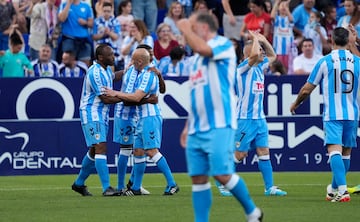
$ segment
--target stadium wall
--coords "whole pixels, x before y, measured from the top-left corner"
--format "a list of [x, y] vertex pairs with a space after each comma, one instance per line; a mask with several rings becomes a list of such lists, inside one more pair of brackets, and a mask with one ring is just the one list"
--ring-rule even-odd
[[[82, 83], [82, 79], [78, 78], [5, 78], [0, 80], [0, 176], [7, 175], [71, 174], [78, 173], [86, 147], [81, 128], [78, 109]], [[274, 171], [329, 171], [328, 157], [323, 146], [322, 117], [322, 97], [318, 86], [310, 97], [297, 112], [296, 116], [292, 116], [289, 111], [290, 104], [295, 100], [297, 93], [306, 80], [306, 76], [287, 76], [281, 77], [267, 76], [266, 81], [265, 97], [264, 101], [270, 134], [271, 157]], [[188, 83], [186, 78], [166, 78], [167, 91], [165, 95], [160, 95], [159, 102], [164, 116], [162, 151], [174, 172], [186, 172], [186, 167], [184, 151], [179, 145], [179, 136], [185, 122], [189, 105], [188, 94]], [[115, 173], [118, 151], [118, 145], [111, 141], [113, 130], [109, 130], [108, 161], [111, 173]], [[237, 171], [257, 171], [257, 156], [251, 151], [247, 159], [237, 166]], [[360, 153], [357, 148], [353, 153], [351, 171], [360, 171]], [[153, 163], [148, 161], [147, 172], [158, 172]], [[119, 84], [115, 84], [115, 88], [119, 88]]]

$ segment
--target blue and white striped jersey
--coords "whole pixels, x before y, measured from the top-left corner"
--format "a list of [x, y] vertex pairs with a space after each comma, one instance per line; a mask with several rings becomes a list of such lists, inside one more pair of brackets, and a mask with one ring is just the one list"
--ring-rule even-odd
[[60, 77], [81, 77], [85, 76], [88, 69], [87, 65], [83, 62], [79, 61], [77, 61], [75, 67], [73, 68], [70, 67], [65, 65], [66, 64], [62, 63], [59, 66], [59, 73]]
[[[126, 93], [134, 93], [136, 89], [135, 87], [135, 83], [137, 79], [138, 73], [135, 69], [133, 65], [129, 67], [129, 68], [123, 76], [122, 78], [122, 82], [120, 91]], [[118, 102], [120, 103], [116, 103], [114, 111], [114, 117], [116, 118], [120, 118], [126, 120], [133, 118], [136, 114], [136, 106], [125, 106], [123, 102]]]
[[52, 60], [47, 63], [47, 62], [44, 63], [40, 61], [37, 59], [31, 62], [33, 66], [34, 72], [28, 75], [28, 77], [59, 77], [59, 66], [57, 62], [53, 60]]
[[94, 63], [89, 69], [87, 74], [84, 78], [81, 97], [80, 104], [80, 117], [82, 124], [86, 124], [89, 122], [102, 122], [108, 125], [109, 117], [110, 104], [104, 104], [99, 97], [102, 93], [102, 88], [106, 86], [112, 89], [113, 85], [113, 81], [114, 75], [110, 66], [106, 70], [98, 64], [94, 62]]
[[354, 55], [349, 50], [333, 50], [331, 53], [320, 59], [309, 76], [307, 81], [312, 84], [317, 85], [321, 83], [324, 102], [323, 115], [323, 121], [336, 120], [359, 120], [359, 115], [358, 94], [359, 92], [360, 58]]
[[187, 63], [183, 60], [178, 61], [175, 66], [173, 64], [171, 60], [170, 56], [164, 56], [160, 61], [158, 68], [162, 75], [165, 76], [173, 76], [171, 77], [177, 76], [175, 77], [184, 76], [189, 76], [189, 69]]
[[[146, 97], [148, 97], [151, 95], [156, 95], [158, 96], [160, 94], [159, 89], [159, 80], [157, 76], [154, 72], [148, 70], [151, 66], [147, 66], [139, 73], [136, 81], [135, 86], [136, 90], [141, 90], [147, 94]], [[137, 106], [137, 109], [139, 117], [140, 118], [151, 116], [161, 116], [161, 113], [160, 108], [158, 104], [153, 104], [148, 103], [141, 105]]]
[[249, 67], [248, 58], [238, 65], [236, 73], [236, 84], [235, 91], [238, 96], [238, 100], [236, 110], [238, 119], [261, 119], [265, 118], [263, 107], [264, 91], [264, 69], [268, 68], [269, 61], [267, 57], [264, 57], [264, 61], [258, 64]]
[[290, 50], [290, 47], [294, 40], [293, 31], [293, 27], [294, 25], [292, 21], [291, 23], [286, 15], [286, 17], [282, 17], [278, 15], [275, 17], [274, 26], [273, 45], [275, 53], [278, 55], [288, 55]]
[[189, 126], [188, 131], [189, 134], [193, 134], [197, 132], [205, 132], [212, 129], [230, 127], [234, 129], [237, 128], [235, 111], [236, 105], [236, 97], [234, 91], [235, 78], [236, 60], [236, 55], [231, 41], [224, 37], [217, 35], [206, 43], [212, 48], [212, 57], [206, 57], [196, 54], [193, 59], [193, 63], [190, 69], [190, 74], [189, 78], [190, 86], [190, 106], [188, 122]]

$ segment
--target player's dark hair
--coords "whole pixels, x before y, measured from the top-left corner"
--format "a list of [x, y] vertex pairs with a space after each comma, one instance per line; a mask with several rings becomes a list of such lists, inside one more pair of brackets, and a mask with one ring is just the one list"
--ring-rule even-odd
[[183, 47], [179, 46], [176, 46], [178, 47], [174, 47], [173, 50], [172, 48], [169, 54], [172, 61], [173, 60], [181, 60], [182, 58], [185, 54], [186, 53]]
[[208, 24], [209, 28], [212, 32], [217, 32], [218, 28], [218, 24], [214, 18], [214, 16], [208, 13], [198, 13], [196, 20], [201, 23], [203, 23]]
[[99, 44], [96, 48], [95, 55], [95, 59], [98, 60], [100, 55], [103, 55], [105, 51], [105, 48], [110, 47], [106, 44]]
[[332, 38], [334, 43], [339, 46], [346, 46], [348, 44], [349, 40], [349, 31], [346, 29], [342, 27], [338, 27], [333, 30]]

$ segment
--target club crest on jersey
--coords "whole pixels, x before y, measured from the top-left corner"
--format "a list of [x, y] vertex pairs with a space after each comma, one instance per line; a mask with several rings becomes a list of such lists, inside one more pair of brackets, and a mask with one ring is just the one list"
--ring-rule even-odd
[[129, 136], [124, 136], [123, 138], [124, 142], [128, 142], [129, 140]]
[[240, 142], [236, 142], [235, 145], [236, 148], [239, 148], [240, 146]]
[[100, 134], [95, 134], [95, 139], [98, 140], [100, 139]]

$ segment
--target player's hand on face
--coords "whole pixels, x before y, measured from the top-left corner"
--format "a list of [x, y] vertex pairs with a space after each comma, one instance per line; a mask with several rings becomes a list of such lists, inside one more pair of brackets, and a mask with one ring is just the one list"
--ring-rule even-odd
[[188, 28], [191, 27], [191, 24], [189, 19], [183, 18], [185, 19], [180, 19], [176, 24], [177, 26], [182, 32]]

